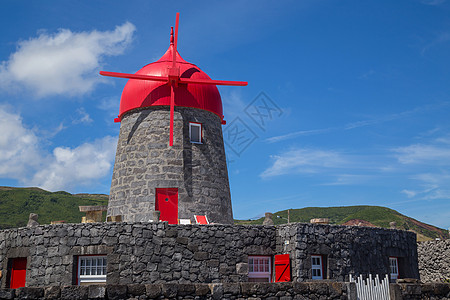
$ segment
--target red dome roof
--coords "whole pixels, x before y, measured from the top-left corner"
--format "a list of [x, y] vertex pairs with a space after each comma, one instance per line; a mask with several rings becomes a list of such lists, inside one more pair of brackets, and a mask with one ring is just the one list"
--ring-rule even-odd
[[[171, 86], [165, 82], [148, 80], [142, 80], [130, 79], [125, 86], [121, 97], [119, 119], [127, 112], [137, 108], [164, 105], [170, 106]], [[187, 84], [179, 83], [175, 90], [175, 106], [196, 108], [206, 110], [217, 114], [223, 120], [223, 111], [221, 98], [218, 90], [215, 85], [197, 84]], [[168, 76], [168, 70], [172, 65], [173, 45], [172, 43], [166, 53], [157, 61], [147, 65], [134, 74], [157, 76]], [[203, 79], [211, 79], [208, 75], [201, 70], [195, 65], [187, 62], [176, 52], [176, 65], [180, 70], [180, 78]]]

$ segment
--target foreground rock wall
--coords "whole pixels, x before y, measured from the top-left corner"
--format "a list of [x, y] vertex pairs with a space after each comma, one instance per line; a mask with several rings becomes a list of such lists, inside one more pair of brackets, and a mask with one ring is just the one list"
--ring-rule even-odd
[[[112, 285], [100, 286], [96, 285], [86, 286], [67, 286], [63, 287], [55, 286], [36, 288], [20, 288], [16, 290], [0, 289], [0, 300], [31, 299], [65, 299], [69, 300], [76, 299], [80, 300], [95, 299], [101, 300], [108, 299], [187, 299], [215, 300], [220, 299], [252, 299], [289, 300], [293, 299], [304, 300], [318, 299], [337, 300], [357, 300], [357, 296], [355, 283], [333, 282], [322, 282], [310, 282], [294, 283], [290, 282], [278, 283], [226, 283], [204, 284], [154, 284], [142, 285], [138, 284], [124, 285]], [[437, 284], [390, 284], [390, 300], [420, 300], [424, 299], [445, 300], [450, 298], [450, 284], [435, 283]]]
[[419, 262], [419, 266], [420, 278], [422, 282], [441, 282], [450, 280], [450, 240], [446, 240], [422, 242], [418, 243]]
[[212, 284], [164, 284], [142, 285], [74, 286], [60, 287], [34, 288], [22, 288], [15, 290], [0, 290], [0, 300], [7, 299], [76, 299], [80, 300], [89, 299], [203, 299], [207, 300], [212, 299], [216, 300], [221, 299], [281, 299], [285, 300], [294, 299], [318, 299], [341, 300], [345, 299], [356, 300], [355, 284], [346, 283], [328, 283], [324, 282], [304, 283], [234, 283]]

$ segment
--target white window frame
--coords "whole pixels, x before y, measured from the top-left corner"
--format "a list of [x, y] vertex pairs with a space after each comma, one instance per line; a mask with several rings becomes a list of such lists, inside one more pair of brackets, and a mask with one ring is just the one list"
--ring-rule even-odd
[[398, 279], [399, 277], [398, 259], [397, 257], [389, 257], [389, 265], [390, 279], [393, 281]]
[[311, 275], [313, 280], [323, 280], [323, 259], [322, 255], [311, 255]]
[[[248, 278], [267, 278], [268, 282], [272, 282], [272, 261], [271, 256], [263, 256], [249, 255], [248, 258]], [[263, 269], [261, 272], [261, 267], [263, 267]]]
[[[107, 255], [91, 255], [87, 256], [78, 256], [78, 285], [90, 283], [98, 284], [105, 283], [106, 285], [106, 278], [107, 270], [106, 272], [107, 262]], [[101, 259], [102, 265], [98, 266], [99, 259]], [[92, 264], [95, 260], [95, 266]], [[99, 270], [101, 274], [97, 274]], [[93, 276], [92, 273], [97, 273]]]
[[[202, 132], [202, 125], [201, 123], [193, 122], [189, 122], [189, 134], [190, 142], [193, 143], [198, 144], [202, 144], [203, 137]], [[200, 141], [193, 141], [192, 138], [192, 130], [199, 130], [199, 135]]]

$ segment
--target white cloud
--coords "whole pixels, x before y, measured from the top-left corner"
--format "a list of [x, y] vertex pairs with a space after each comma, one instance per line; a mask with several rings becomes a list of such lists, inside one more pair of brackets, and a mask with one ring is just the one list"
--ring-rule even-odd
[[272, 166], [266, 169], [260, 176], [264, 178], [295, 173], [315, 173], [328, 168], [338, 168], [345, 164], [345, 159], [338, 153], [330, 151], [307, 149], [293, 149], [280, 155], [272, 156], [273, 162]]
[[393, 149], [393, 151], [397, 153], [396, 157], [400, 163], [405, 164], [423, 164], [446, 165], [450, 165], [450, 148], [447, 146], [444, 147], [439, 145], [414, 144], [409, 146]]
[[85, 110], [84, 108], [80, 108], [75, 111], [78, 113], [79, 117], [78, 119], [73, 120], [72, 124], [81, 124], [79, 123], [89, 124], [93, 122], [93, 121], [90, 116]]
[[37, 145], [39, 140], [35, 133], [32, 130], [25, 127], [20, 116], [12, 112], [5, 106], [0, 106], [0, 177], [7, 177], [17, 179], [21, 179], [26, 173], [29, 168], [34, 168], [36, 167], [41, 156]]
[[94, 181], [108, 175], [113, 165], [115, 155], [115, 151], [118, 139], [108, 136], [90, 143], [86, 143], [73, 149], [65, 147], [58, 147], [53, 150], [53, 154], [50, 159], [47, 165], [37, 172], [28, 183], [34, 186], [38, 186], [50, 191], [61, 190], [66, 190], [78, 185], [90, 185]]
[[108, 136], [90, 143], [85, 143], [75, 148], [57, 147], [50, 153], [44, 151], [37, 146], [43, 143], [43, 138], [36, 135], [34, 131], [24, 125], [19, 114], [12, 112], [5, 106], [0, 106], [0, 150], [0, 177], [19, 180], [22, 184], [30, 186], [37, 186], [51, 191], [60, 190], [67, 190], [82, 185], [91, 186], [109, 174], [114, 162], [117, 138]]
[[0, 65], [0, 88], [7, 91], [18, 90], [24, 87], [31, 91], [37, 97], [56, 95], [73, 96], [82, 95], [91, 91], [102, 80], [97, 72], [104, 56], [120, 55], [131, 42], [136, 27], [128, 22], [116, 27], [114, 31], [99, 32], [95, 31], [74, 33], [68, 29], [60, 29], [57, 33], [51, 34], [46, 32], [40, 33], [38, 37], [18, 42], [17, 51], [9, 56], [9, 61], [3, 61]]
[[416, 191], [410, 190], [404, 189], [400, 192], [404, 194], [409, 198], [411, 198], [417, 195], [419, 193]]

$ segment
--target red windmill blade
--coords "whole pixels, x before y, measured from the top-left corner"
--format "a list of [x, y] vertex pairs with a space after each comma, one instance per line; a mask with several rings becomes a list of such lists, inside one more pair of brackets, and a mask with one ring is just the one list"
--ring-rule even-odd
[[170, 85], [171, 90], [170, 103], [170, 124], [169, 145], [173, 147], [173, 131], [174, 123], [175, 89], [179, 83], [186, 84], [196, 84], [217, 85], [240, 86], [245, 86], [249, 83], [241, 81], [228, 81], [218, 80], [202, 79], [180, 78], [180, 69], [177, 65], [176, 55], [177, 51], [178, 28], [179, 22], [179, 13], [176, 14], [175, 32], [173, 32], [173, 26], [171, 32], [171, 44], [173, 44], [172, 60], [172, 64], [170, 68], [168, 68], [168, 76], [157, 76], [123, 73], [100, 71], [100, 75], [113, 77], [133, 79], [136, 80], [145, 80], [165, 82]]

